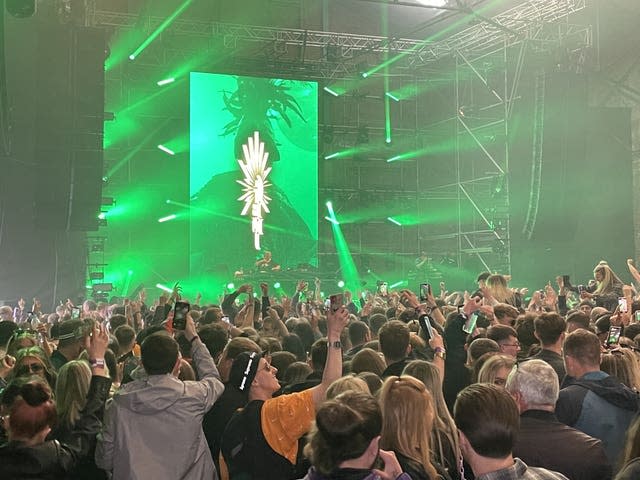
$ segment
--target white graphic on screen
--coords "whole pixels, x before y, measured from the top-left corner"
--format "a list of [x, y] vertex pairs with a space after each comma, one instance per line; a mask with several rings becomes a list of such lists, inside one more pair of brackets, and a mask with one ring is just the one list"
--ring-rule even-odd
[[272, 185], [267, 181], [267, 177], [271, 171], [271, 167], [267, 167], [269, 153], [264, 151], [264, 142], [260, 142], [259, 133], [257, 130], [252, 137], [248, 138], [247, 143], [242, 146], [244, 156], [244, 160], [237, 160], [244, 175], [244, 179], [236, 181], [243, 187], [243, 195], [238, 198], [239, 201], [244, 202], [244, 206], [240, 215], [246, 215], [250, 213], [252, 220], [251, 224], [254, 237], [254, 246], [256, 250], [261, 250], [260, 237], [263, 236], [263, 213], [270, 213], [268, 206], [271, 199], [267, 194], [267, 188]]

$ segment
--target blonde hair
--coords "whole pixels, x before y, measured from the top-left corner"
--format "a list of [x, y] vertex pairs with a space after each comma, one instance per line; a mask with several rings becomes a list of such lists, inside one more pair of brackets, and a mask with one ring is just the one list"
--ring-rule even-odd
[[502, 368], [512, 369], [515, 364], [515, 360], [512, 356], [500, 354], [496, 354], [487, 359], [478, 374], [478, 383], [489, 383], [494, 384], [497, 376], [498, 371]]
[[594, 269], [593, 273], [595, 278], [596, 273], [600, 273], [602, 276], [602, 280], [597, 281], [597, 287], [593, 294], [600, 294], [612, 292], [615, 284], [622, 284], [623, 282], [617, 276], [610, 267], [607, 262], [602, 260], [598, 264]]
[[361, 378], [349, 375], [336, 379], [327, 389], [326, 394], [326, 400], [332, 399], [343, 393], [350, 391], [363, 392], [361, 393], [371, 394], [367, 383]]
[[495, 274], [489, 276], [486, 280], [486, 285], [490, 291], [494, 299], [498, 302], [513, 305], [515, 301], [514, 293], [508, 288], [506, 279], [503, 275]]
[[68, 428], [72, 428], [79, 419], [81, 410], [85, 407], [91, 379], [91, 370], [87, 362], [82, 360], [74, 360], [66, 363], [59, 369], [55, 393], [57, 406], [58, 420], [61, 425]]
[[[458, 461], [461, 454], [459, 445], [457, 428], [445, 402], [442, 390], [442, 381], [439, 370], [430, 362], [423, 360], [413, 360], [406, 365], [401, 375], [408, 375], [416, 378], [422, 382], [431, 394], [434, 401], [435, 414], [431, 440], [432, 449], [436, 452], [435, 457], [439, 463], [450, 471], [455, 471], [458, 467]], [[453, 458], [447, 461], [447, 453], [453, 454]]]
[[612, 350], [602, 354], [600, 367], [602, 371], [607, 373], [612, 376], [617, 378], [622, 383], [633, 390], [640, 391], [640, 368], [634, 352], [630, 349], [622, 348], [617, 350]]
[[391, 376], [386, 379], [380, 392], [379, 399], [382, 411], [383, 425], [380, 442], [380, 447], [403, 455], [423, 466], [425, 471], [429, 478], [437, 478], [437, 473], [431, 461], [430, 439], [435, 415], [432, 396], [421, 381], [411, 376]]

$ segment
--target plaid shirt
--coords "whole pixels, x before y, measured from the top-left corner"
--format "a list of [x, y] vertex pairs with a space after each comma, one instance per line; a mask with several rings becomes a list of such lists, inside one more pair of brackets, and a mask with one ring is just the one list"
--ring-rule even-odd
[[510, 467], [484, 474], [476, 477], [476, 480], [569, 480], [565, 476], [560, 473], [541, 468], [528, 467], [523, 461], [518, 458], [515, 458], [514, 464]]

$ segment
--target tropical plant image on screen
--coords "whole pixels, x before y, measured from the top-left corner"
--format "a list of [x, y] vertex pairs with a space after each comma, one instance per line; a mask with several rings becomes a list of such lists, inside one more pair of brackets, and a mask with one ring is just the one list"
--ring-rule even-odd
[[317, 83], [311, 82], [202, 73], [190, 73], [190, 267], [192, 275], [213, 272], [223, 274], [254, 269], [256, 260], [271, 252], [273, 264], [285, 268], [295, 268], [301, 264], [317, 265], [318, 226], [317, 221], [318, 182], [317, 165]]

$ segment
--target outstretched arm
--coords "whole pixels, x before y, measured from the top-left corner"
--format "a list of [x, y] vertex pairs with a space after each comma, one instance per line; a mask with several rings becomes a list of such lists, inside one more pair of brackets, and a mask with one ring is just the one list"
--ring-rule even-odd
[[339, 342], [340, 342], [341, 335], [349, 320], [349, 312], [343, 304], [338, 310], [334, 311], [330, 308], [327, 313], [327, 327], [328, 349], [322, 380], [320, 384], [312, 388], [313, 400], [317, 409], [324, 400], [328, 387], [342, 375], [342, 349]]

